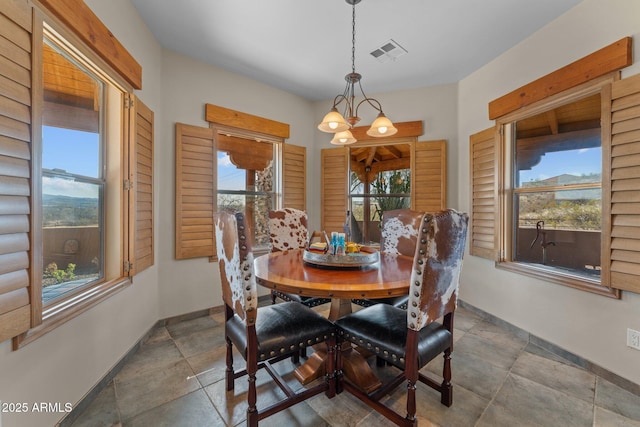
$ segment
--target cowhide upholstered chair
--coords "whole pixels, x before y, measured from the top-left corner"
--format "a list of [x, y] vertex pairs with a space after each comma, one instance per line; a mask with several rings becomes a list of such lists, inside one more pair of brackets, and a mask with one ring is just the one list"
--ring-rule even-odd
[[[257, 286], [253, 272], [252, 234], [243, 214], [224, 211], [215, 214], [216, 244], [223, 298], [225, 307], [226, 371], [226, 390], [234, 390], [234, 379], [248, 374], [248, 393], [247, 426], [258, 426], [258, 421], [272, 414], [283, 410], [323, 391], [330, 398], [335, 395], [335, 331], [333, 323], [313, 310], [301, 304], [289, 302], [258, 308]], [[280, 375], [271, 365], [296, 353], [306, 345], [326, 342], [328, 347], [325, 382], [296, 393], [290, 389]], [[284, 399], [266, 408], [257, 409], [256, 371], [264, 367], [284, 393]], [[233, 348], [234, 344], [246, 362], [246, 368], [235, 372], [233, 366]]]
[[[306, 212], [292, 208], [285, 208], [280, 210], [273, 210], [269, 212], [268, 217], [270, 250], [273, 252], [307, 248], [309, 241], [309, 234], [307, 224], [308, 218]], [[330, 302], [329, 298], [308, 297], [272, 290], [271, 293], [272, 303], [275, 304], [277, 298], [286, 301], [291, 301], [301, 303], [309, 307], [313, 307]]]
[[[345, 390], [351, 393], [396, 424], [402, 426], [416, 426], [416, 385], [419, 380], [440, 392], [442, 405], [452, 405], [451, 354], [453, 347], [453, 320], [457, 302], [459, 278], [467, 233], [468, 215], [452, 210], [424, 214], [419, 229], [419, 239], [415, 248], [414, 265], [410, 281], [409, 305], [407, 310], [385, 304], [378, 304], [362, 309], [335, 321], [338, 331], [338, 344], [349, 341], [365, 348], [384, 360], [402, 370], [399, 376], [389, 381], [376, 391], [367, 394], [349, 383], [341, 373], [342, 367], [341, 352], [338, 352], [337, 362], [338, 376], [338, 392]], [[405, 380], [407, 384], [406, 416], [401, 415], [382, 403], [381, 399]], [[445, 354], [442, 381], [437, 381], [419, 372], [421, 368], [441, 353]]]
[[[398, 209], [383, 212], [382, 220], [380, 250], [382, 252], [409, 256], [413, 256], [418, 236], [420, 222], [424, 212], [415, 211], [408, 209]], [[408, 295], [402, 296], [378, 299], [353, 299], [352, 302], [363, 307], [368, 307], [375, 304], [383, 303], [406, 309], [407, 307]]]

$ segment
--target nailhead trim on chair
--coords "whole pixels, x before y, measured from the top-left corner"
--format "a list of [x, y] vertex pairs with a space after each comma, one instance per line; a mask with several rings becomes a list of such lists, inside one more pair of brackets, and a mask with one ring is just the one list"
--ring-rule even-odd
[[391, 353], [387, 350], [382, 350], [378, 347], [374, 347], [374, 346], [371, 342], [367, 341], [362, 338], [352, 335], [341, 330], [339, 330], [339, 335], [343, 337], [351, 342], [360, 346], [361, 347], [365, 347], [369, 350], [374, 350], [375, 354], [379, 356], [382, 352], [382, 358], [395, 362], [399, 362], [401, 365], [405, 365], [405, 358], [394, 353]]
[[[289, 353], [295, 350], [296, 345], [291, 345], [289, 349], [282, 347], [277, 351], [274, 350], [270, 351], [268, 355], [265, 353], [261, 353], [259, 356], [259, 360], [261, 361], [272, 358], [278, 354], [284, 354]], [[307, 343], [301, 342], [298, 345], [299, 348], [303, 348], [307, 346], [326, 341], [329, 337], [329, 335], [324, 335], [321, 337], [317, 337], [307, 340]], [[330, 336], [335, 336], [335, 333], [331, 332]]]
[[[330, 299], [318, 298], [317, 299], [310, 301], [306, 301], [302, 304], [309, 307], [314, 307], [325, 304], [330, 301]], [[285, 293], [274, 290], [275, 291], [272, 291], [276, 297], [288, 302], [297, 302], [288, 297], [289, 296]]]

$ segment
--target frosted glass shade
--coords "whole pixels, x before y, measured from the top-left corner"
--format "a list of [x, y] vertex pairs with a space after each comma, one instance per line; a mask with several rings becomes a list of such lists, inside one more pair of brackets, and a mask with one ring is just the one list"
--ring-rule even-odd
[[335, 145], [346, 145], [354, 143], [357, 141], [350, 131], [346, 129], [346, 131], [339, 132], [335, 134], [333, 139], [330, 142]]
[[374, 137], [386, 137], [391, 136], [397, 133], [397, 128], [394, 127], [392, 122], [381, 112], [378, 116], [374, 121], [371, 126], [367, 131], [367, 135]]
[[331, 133], [346, 131], [349, 129], [349, 125], [344, 118], [338, 111], [334, 106], [331, 111], [327, 114], [325, 116], [322, 121], [318, 126], [318, 129], [324, 132]]

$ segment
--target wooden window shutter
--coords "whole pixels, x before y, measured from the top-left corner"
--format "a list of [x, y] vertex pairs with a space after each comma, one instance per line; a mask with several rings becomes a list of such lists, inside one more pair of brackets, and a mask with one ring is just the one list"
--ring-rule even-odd
[[328, 232], [335, 231], [342, 232], [348, 205], [349, 148], [340, 147], [340, 148], [321, 149], [321, 190], [322, 188], [321, 199], [322, 212], [321, 219], [321, 228]]
[[446, 140], [440, 140], [438, 141], [420, 141], [415, 144], [415, 165], [412, 169], [414, 174], [413, 197], [415, 210], [430, 212], [438, 211], [446, 208]]
[[[610, 179], [606, 176], [609, 171], [603, 169], [603, 203], [606, 203], [603, 209], [603, 267], [609, 266], [609, 269], [603, 268], [602, 284], [618, 289], [640, 293], [640, 74], [612, 83], [610, 95], [605, 93], [604, 99], [610, 98], [610, 121], [603, 120], [603, 127], [611, 127]], [[603, 143], [603, 156], [606, 160], [605, 148]], [[610, 181], [610, 189], [605, 181]], [[607, 274], [611, 275], [607, 281]]]
[[130, 266], [129, 275], [134, 275], [146, 269], [154, 264], [154, 218], [153, 203], [154, 121], [154, 114], [147, 106], [134, 96], [130, 113], [130, 142], [129, 149], [132, 168], [130, 172], [130, 179], [133, 185], [130, 195], [133, 216], [131, 220], [134, 234], [130, 239], [131, 245], [129, 257]]
[[[26, 2], [9, 0], [4, 2], [0, 15], [0, 36], [5, 42], [0, 44], [0, 342], [25, 332], [31, 327], [31, 311], [29, 270], [36, 270], [30, 263], [30, 236], [31, 194], [30, 190], [32, 137], [34, 131], [32, 98], [33, 82], [39, 79], [34, 77], [38, 71], [32, 69], [32, 56], [37, 54], [41, 40], [41, 28], [34, 29], [31, 9]], [[34, 324], [40, 320], [34, 315]], [[31, 295], [36, 295], [32, 286]], [[42, 271], [31, 271], [35, 275]]]
[[216, 204], [215, 199], [216, 186], [215, 173], [216, 166], [215, 129], [198, 127], [176, 123], [176, 173], [175, 216], [175, 258], [180, 259], [203, 257], [213, 257], [215, 253], [215, 232], [213, 222], [213, 216]]
[[301, 146], [297, 146], [289, 144], [283, 144], [283, 203], [284, 207], [293, 208], [306, 211], [306, 148]]
[[471, 204], [471, 225], [470, 254], [477, 256], [494, 260], [498, 260], [499, 247], [498, 236], [499, 203], [498, 196], [498, 145], [495, 128], [490, 128], [470, 136], [470, 152]]

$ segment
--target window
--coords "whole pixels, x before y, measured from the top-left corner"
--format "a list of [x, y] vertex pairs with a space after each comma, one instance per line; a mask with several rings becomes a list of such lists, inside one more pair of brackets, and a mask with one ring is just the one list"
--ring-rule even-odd
[[603, 149], [601, 124], [602, 104], [602, 87], [610, 82], [587, 84], [529, 108], [525, 107], [498, 120], [503, 159], [498, 160], [503, 169], [500, 197], [499, 225], [500, 267], [539, 277], [552, 281], [605, 294], [612, 292], [601, 284], [602, 260], [602, 229], [603, 225], [602, 168]]
[[249, 222], [252, 226], [254, 237], [254, 250], [267, 249], [269, 244], [268, 223], [268, 212], [276, 207], [276, 187], [280, 144], [276, 142], [265, 141], [262, 137], [251, 138], [233, 134], [228, 131], [222, 132], [218, 131], [217, 136], [217, 209], [229, 209], [247, 212]]
[[513, 190], [507, 193], [513, 210], [513, 221], [508, 221], [510, 229], [508, 235], [513, 235], [511, 260], [518, 262], [527, 263], [600, 281], [602, 197], [601, 193], [602, 159], [600, 118], [601, 98], [599, 93], [548, 110], [530, 117], [519, 119], [504, 126], [505, 140], [510, 147], [506, 155], [513, 159], [514, 166], [509, 185]]
[[363, 243], [380, 243], [380, 223], [383, 213], [389, 210], [411, 208], [411, 164], [410, 160], [411, 146], [407, 144], [396, 144], [351, 148], [350, 153], [351, 158], [350, 185], [350, 209], [348, 218], [351, 235], [351, 240]]
[[106, 83], [89, 70], [88, 66], [72, 58], [63, 47], [62, 41], [49, 34], [45, 36], [43, 48], [44, 98], [42, 140], [42, 266], [42, 300], [45, 307], [56, 300], [104, 278], [105, 253], [104, 246], [106, 178], [105, 173], [106, 156], [104, 131]]

